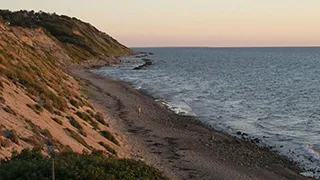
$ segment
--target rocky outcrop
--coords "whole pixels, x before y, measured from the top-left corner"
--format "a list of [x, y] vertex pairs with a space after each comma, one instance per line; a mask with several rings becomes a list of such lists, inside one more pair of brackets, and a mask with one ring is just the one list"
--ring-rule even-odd
[[138, 70], [145, 69], [147, 67], [152, 65], [153, 64], [151, 59], [142, 59], [145, 63], [139, 66], [134, 68], [133, 70]]

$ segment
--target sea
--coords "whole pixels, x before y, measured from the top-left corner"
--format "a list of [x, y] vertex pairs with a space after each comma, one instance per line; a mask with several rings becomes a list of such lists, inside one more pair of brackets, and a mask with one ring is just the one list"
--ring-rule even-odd
[[[320, 177], [320, 48], [314, 47], [308, 47], [302, 48], [292, 47], [290, 48], [133, 48], [137, 52], [149, 52], [141, 56], [137, 55], [121, 58], [121, 64], [94, 70], [96, 72], [132, 84], [135, 88], [145, 91], [159, 101], [165, 104], [177, 114], [193, 116], [207, 125], [240, 138], [259, 139], [256, 143], [261, 146], [268, 147], [272, 150], [286, 156], [299, 164], [303, 170], [302, 175]], [[152, 60], [152, 65], [140, 70], [132, 70], [143, 63], [146, 58]]]

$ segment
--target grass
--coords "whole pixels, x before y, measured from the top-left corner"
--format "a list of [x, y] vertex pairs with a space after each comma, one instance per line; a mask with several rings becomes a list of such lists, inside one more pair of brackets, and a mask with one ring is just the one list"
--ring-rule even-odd
[[[167, 180], [168, 178], [154, 168], [147, 165], [143, 162], [129, 159], [121, 159], [106, 156], [97, 150], [91, 154], [79, 154], [68, 151], [56, 154], [54, 159], [55, 167], [55, 175], [56, 179], [72, 179], [117, 180], [119, 179], [124, 180], [144, 179], [157, 180]], [[43, 156], [39, 150], [24, 150], [19, 154], [14, 155], [9, 159], [1, 161], [0, 175], [0, 179], [45, 179], [43, 180], [52, 179], [51, 171], [52, 163], [52, 158], [45, 156]]]
[[104, 130], [106, 131], [101, 131], [100, 134], [110, 141], [119, 146], [120, 144], [116, 138], [108, 131]]
[[115, 155], [117, 155], [117, 153], [112, 147], [107, 144], [106, 144], [103, 142], [99, 142], [100, 145], [104, 147], [107, 151]]

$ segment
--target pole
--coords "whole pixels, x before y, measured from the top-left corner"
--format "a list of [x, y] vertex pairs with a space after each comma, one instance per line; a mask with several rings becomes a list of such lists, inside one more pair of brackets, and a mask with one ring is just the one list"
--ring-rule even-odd
[[55, 172], [54, 161], [54, 157], [52, 157], [52, 180], [55, 180]]

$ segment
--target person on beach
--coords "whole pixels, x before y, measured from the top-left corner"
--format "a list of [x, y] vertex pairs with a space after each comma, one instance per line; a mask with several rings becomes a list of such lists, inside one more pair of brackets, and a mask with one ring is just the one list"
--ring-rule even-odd
[[139, 118], [142, 110], [140, 106], [138, 106], [138, 116]]

